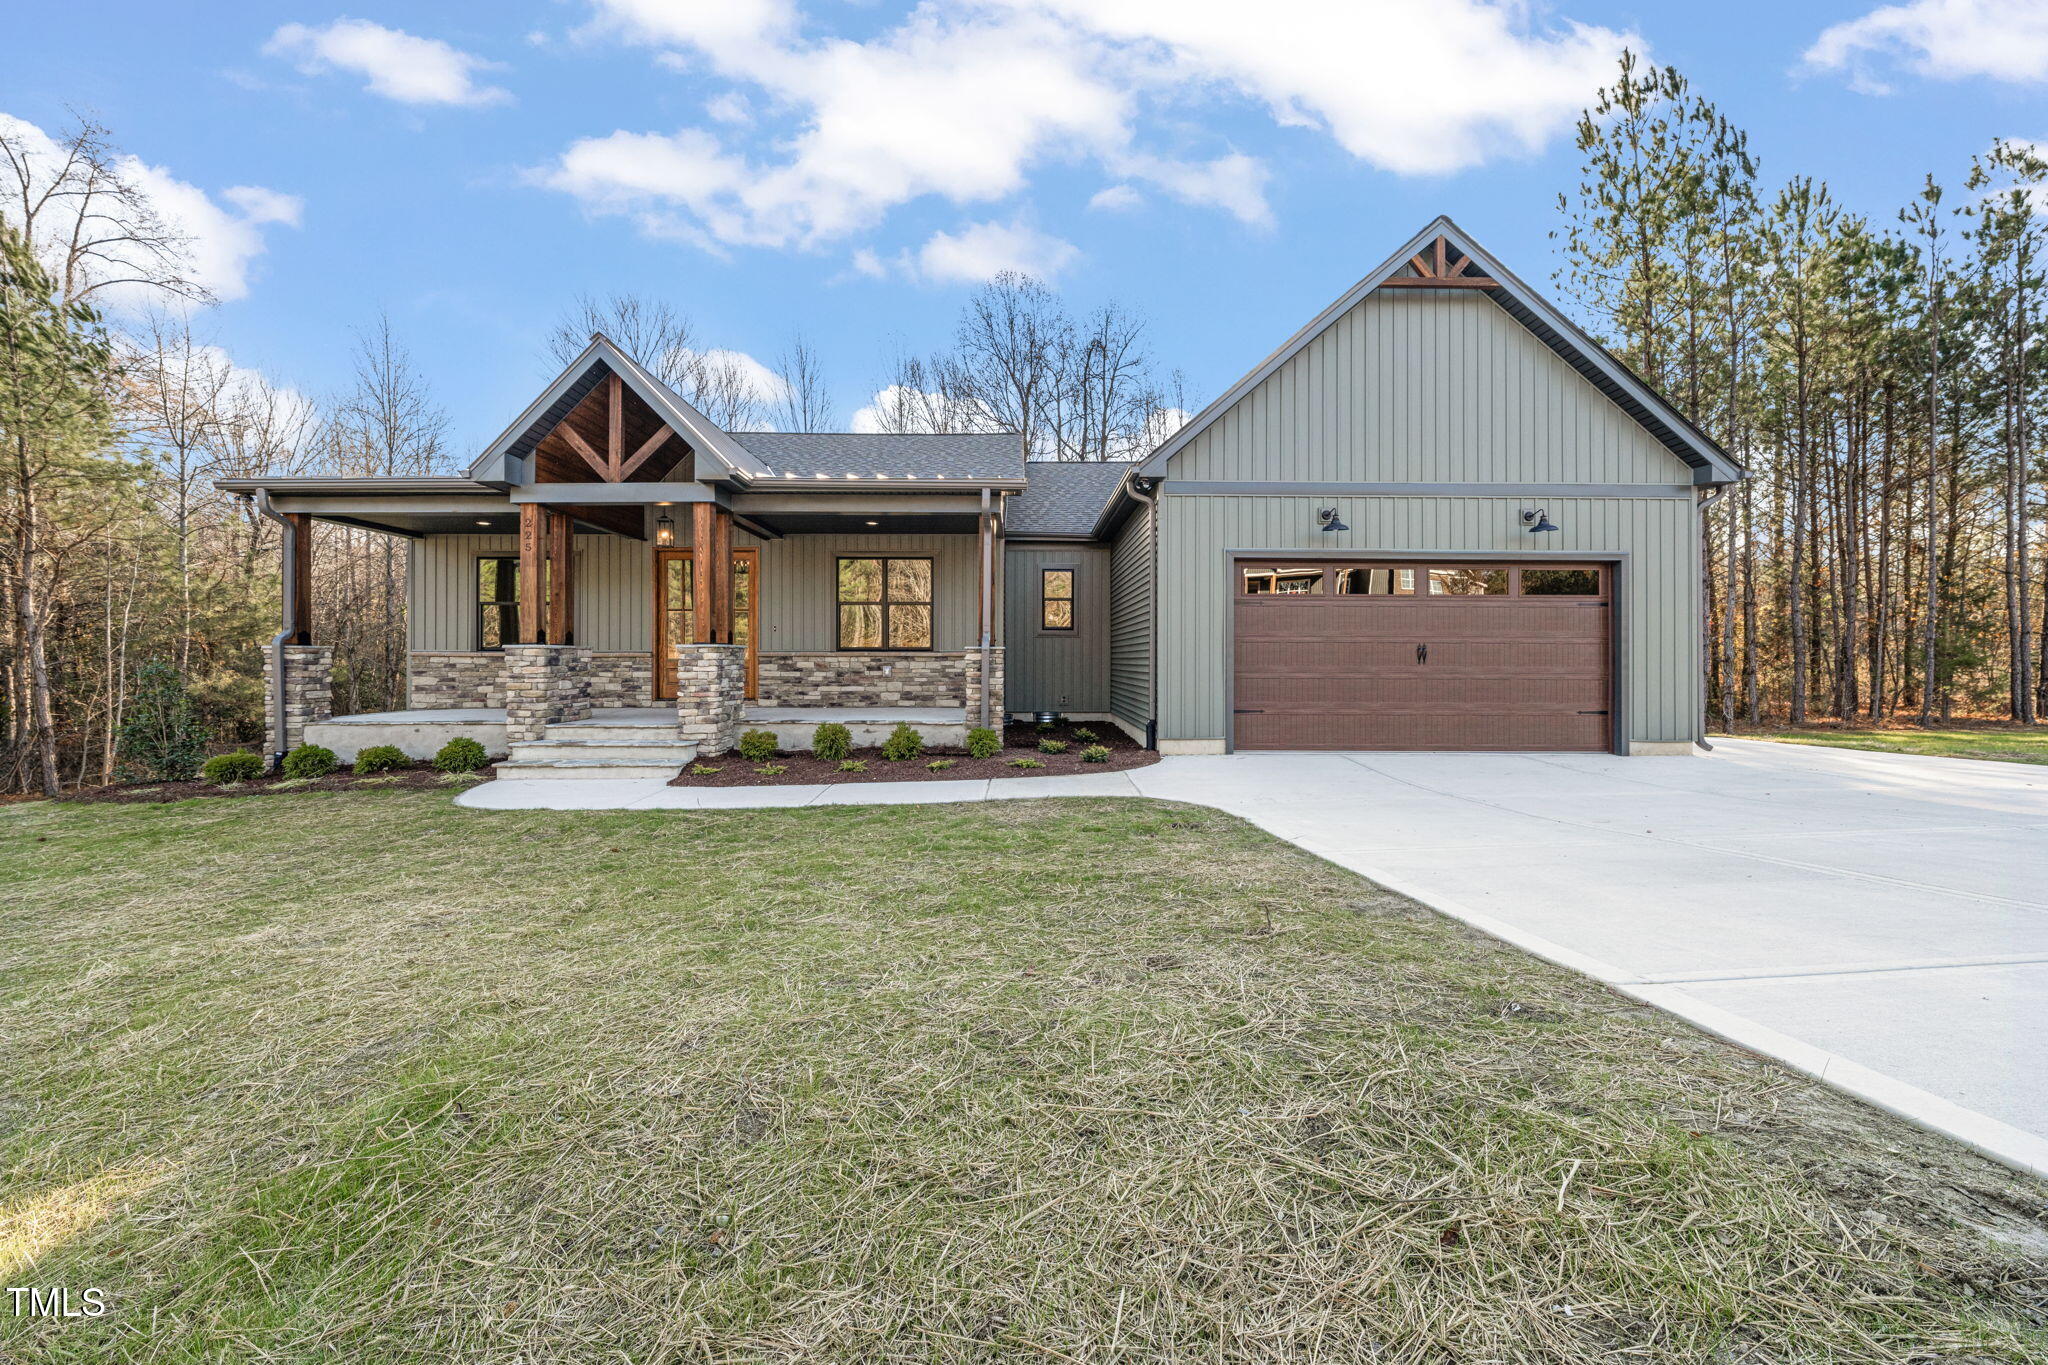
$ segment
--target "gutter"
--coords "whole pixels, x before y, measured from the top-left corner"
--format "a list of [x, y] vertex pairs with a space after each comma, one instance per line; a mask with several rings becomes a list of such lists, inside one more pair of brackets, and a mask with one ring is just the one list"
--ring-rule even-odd
[[[296, 596], [294, 578], [296, 572], [298, 527], [275, 510], [267, 489], [259, 487], [254, 492], [254, 505], [259, 514], [277, 523], [282, 529], [282, 559], [281, 630], [270, 640], [271, 678], [269, 709], [270, 732], [265, 738], [275, 746], [281, 746], [285, 732], [285, 644], [298, 633], [299, 623], [293, 619]], [[282, 747], [272, 747], [271, 769], [276, 772], [285, 754]]]
[[984, 486], [980, 492], [980, 563], [981, 628], [979, 640], [981, 677], [979, 692], [979, 723], [982, 728], [989, 728], [991, 719], [990, 682], [993, 612], [992, 552], [994, 528], [991, 518], [991, 490]]

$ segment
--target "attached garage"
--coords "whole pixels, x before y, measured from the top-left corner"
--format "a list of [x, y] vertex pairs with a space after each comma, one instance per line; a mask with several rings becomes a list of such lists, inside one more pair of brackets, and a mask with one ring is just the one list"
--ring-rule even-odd
[[1147, 559], [1152, 685], [1148, 724], [1169, 754], [1291, 749], [1692, 753], [1701, 727], [1701, 509], [1744, 472], [1675, 408], [1446, 218], [1436, 220], [1340, 297], [1165, 442], [1134, 471], [1129, 496], [1145, 504], [1129, 523]]
[[1255, 557], [1232, 562], [1232, 747], [1243, 750], [1607, 751], [1615, 745], [1612, 563], [1543, 561], [1291, 560]]

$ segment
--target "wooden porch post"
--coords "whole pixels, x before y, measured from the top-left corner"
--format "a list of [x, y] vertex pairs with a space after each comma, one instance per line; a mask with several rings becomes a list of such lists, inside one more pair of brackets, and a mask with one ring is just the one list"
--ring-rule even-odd
[[714, 615], [713, 627], [715, 642], [730, 645], [733, 641], [733, 618], [732, 519], [729, 509], [716, 508], [713, 519], [710, 558], [714, 570], [712, 607]]
[[312, 517], [305, 513], [284, 513], [285, 518], [291, 529], [290, 558], [285, 583], [285, 618], [290, 631], [289, 643], [303, 645], [313, 643], [312, 588], [313, 548]]
[[573, 544], [574, 526], [572, 516], [564, 511], [550, 510], [548, 514], [547, 536], [546, 637], [549, 644], [574, 644], [573, 602], [574, 576]]
[[545, 567], [545, 506], [535, 503], [524, 503], [519, 506], [518, 629], [519, 643], [542, 643], [544, 630], [543, 593]]
[[716, 509], [715, 505], [707, 502], [691, 504], [692, 532], [692, 643], [715, 643], [713, 631], [713, 608], [714, 588], [710, 553]]

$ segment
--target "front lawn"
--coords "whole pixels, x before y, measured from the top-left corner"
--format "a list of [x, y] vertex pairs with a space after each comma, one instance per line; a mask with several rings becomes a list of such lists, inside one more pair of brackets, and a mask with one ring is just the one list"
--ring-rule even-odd
[[105, 1289], [111, 1312], [67, 1321], [0, 1315], [0, 1360], [902, 1362], [2048, 1360], [2048, 1189], [1432, 914], [1215, 811], [1131, 800], [718, 812], [467, 812], [438, 792], [394, 791], [140, 805], [22, 804], [0, 818], [0, 1284]]
[[1744, 732], [1738, 737], [1781, 742], [1896, 753], [2040, 764], [2048, 764], [2048, 726], [1984, 722], [1925, 729], [1903, 723], [1879, 728], [1821, 725]]

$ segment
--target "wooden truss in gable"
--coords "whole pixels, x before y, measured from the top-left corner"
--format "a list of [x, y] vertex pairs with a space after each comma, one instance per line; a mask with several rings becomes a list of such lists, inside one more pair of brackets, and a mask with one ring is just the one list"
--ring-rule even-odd
[[1465, 288], [1490, 289], [1499, 287], [1499, 281], [1476, 273], [1467, 273], [1473, 266], [1470, 257], [1451, 248], [1444, 235], [1438, 235], [1430, 248], [1411, 257], [1408, 263], [1414, 274], [1386, 279], [1380, 287], [1431, 288]]

